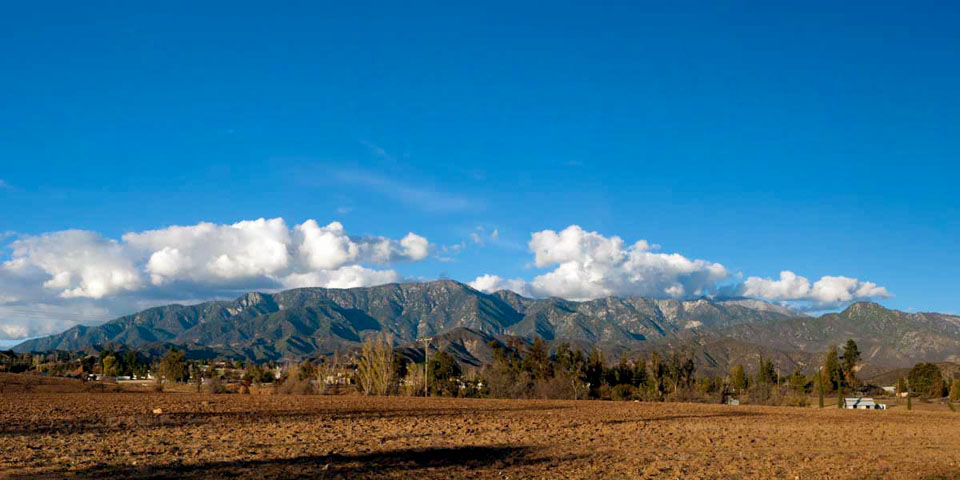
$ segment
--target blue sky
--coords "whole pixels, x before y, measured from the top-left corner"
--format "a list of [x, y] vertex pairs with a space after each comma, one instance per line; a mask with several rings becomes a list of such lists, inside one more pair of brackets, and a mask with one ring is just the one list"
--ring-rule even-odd
[[[31, 263], [0, 287], [33, 291], [60, 270], [41, 263], [36, 249], [16, 254], [14, 242], [73, 228], [97, 233], [102, 243], [129, 233], [204, 222], [227, 226], [243, 220], [282, 217], [290, 229], [311, 218], [322, 226], [338, 220], [349, 235], [401, 239], [411, 231], [430, 241], [430, 256], [363, 263], [365, 267], [396, 272], [402, 279], [447, 277], [469, 282], [486, 273], [529, 283], [572, 260], [542, 261], [529, 244], [532, 233], [581, 226], [585, 239], [620, 237], [628, 247], [641, 239], [660, 246], [657, 251], [724, 265], [727, 275], [713, 289], [732, 288], [749, 277], [776, 280], [784, 269], [815, 282], [823, 276], [844, 276], [886, 288], [885, 306], [958, 313], [960, 204], [955, 188], [960, 138], [960, 13], [955, 6], [921, 2], [822, 3], [791, 6], [751, 3], [583, 3], [450, 5], [341, 2], [163, 4], [52, 2], [8, 6], [0, 22], [0, 231], [7, 232], [0, 261]], [[102, 296], [67, 299], [63, 292], [82, 286], [76, 265], [72, 281], [39, 289], [43, 294], [7, 295], [7, 325], [21, 325], [61, 313], [83, 322], [180, 295], [207, 280], [193, 276], [176, 291], [153, 292], [146, 286]], [[647, 284], [602, 284], [599, 290], [620, 293], [647, 292]], [[232, 279], [194, 297], [260, 285]], [[9, 328], [7, 337], [47, 332]], [[95, 310], [78, 318], [73, 301]]]

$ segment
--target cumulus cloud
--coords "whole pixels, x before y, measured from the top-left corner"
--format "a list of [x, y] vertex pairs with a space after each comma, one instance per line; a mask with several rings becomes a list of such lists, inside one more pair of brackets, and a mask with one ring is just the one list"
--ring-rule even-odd
[[627, 246], [619, 236], [606, 237], [596, 232], [587, 232], [575, 224], [561, 231], [545, 230], [533, 234], [529, 246], [535, 257], [535, 266], [540, 267], [556, 266], [555, 270], [533, 278], [532, 290], [547, 295], [576, 299], [583, 299], [614, 295], [638, 295], [654, 297], [683, 297], [704, 295], [712, 292], [718, 282], [727, 278], [729, 274], [723, 265], [703, 260], [691, 260], [679, 254], [657, 253], [648, 242], [641, 240]]
[[[538, 268], [555, 267], [552, 271], [538, 276], [520, 289], [538, 296], [555, 296], [578, 300], [610, 296], [638, 295], [661, 298], [668, 297], [676, 298], [705, 295], [714, 291], [717, 283], [726, 279], [730, 275], [723, 265], [703, 260], [691, 260], [681, 255], [656, 252], [654, 246], [643, 240], [628, 245], [618, 236], [607, 237], [596, 232], [589, 232], [576, 225], [572, 225], [561, 231], [547, 230], [533, 233], [528, 245], [534, 256], [534, 263]], [[473, 281], [485, 289], [502, 285], [491, 276]], [[519, 285], [516, 279], [510, 282], [516, 291]]]
[[532, 295], [529, 283], [522, 279], [503, 279], [497, 275], [489, 274], [485, 274], [478, 277], [473, 281], [468, 283], [472, 288], [484, 292], [491, 293], [502, 290], [510, 290], [520, 294], [529, 296]]
[[323, 270], [304, 273], [294, 273], [282, 278], [281, 283], [284, 288], [297, 288], [321, 285], [330, 288], [353, 288], [397, 282], [401, 279], [399, 274], [392, 270], [376, 270], [357, 265], [351, 265], [332, 270]]
[[825, 276], [814, 283], [789, 271], [782, 272], [779, 280], [750, 277], [742, 283], [730, 284], [739, 275], [733, 275], [720, 263], [688, 258], [678, 253], [660, 253], [659, 247], [642, 240], [627, 245], [619, 236], [605, 236], [596, 232], [588, 232], [575, 224], [560, 231], [548, 230], [533, 233], [528, 245], [536, 267], [553, 269], [528, 281], [521, 279], [505, 279], [493, 274], [484, 274], [469, 284], [479, 290], [490, 292], [506, 289], [525, 295], [537, 297], [554, 296], [577, 300], [614, 296], [636, 295], [657, 298], [692, 298], [722, 292], [780, 302], [786, 302], [803, 307], [824, 309], [837, 307], [853, 301], [890, 296], [886, 289], [874, 283], [841, 276]]
[[399, 241], [383, 237], [349, 237], [340, 222], [334, 222], [322, 227], [313, 220], [309, 220], [294, 228], [294, 235], [301, 260], [311, 269], [335, 269], [348, 264], [361, 263], [385, 264], [401, 261], [420, 261], [429, 255], [429, 243], [427, 239], [411, 232]]
[[177, 280], [190, 280], [198, 283], [271, 275], [289, 268], [290, 256], [288, 249], [291, 243], [291, 234], [282, 218], [240, 221], [231, 225], [218, 225], [205, 222], [190, 226], [177, 226], [124, 235], [122, 240], [148, 258], [145, 268], [154, 286]]
[[833, 306], [860, 300], [866, 300], [874, 298], [886, 298], [890, 296], [886, 288], [879, 286], [875, 283], [842, 276], [825, 276], [812, 284], [809, 280], [790, 271], [782, 271], [778, 280], [768, 279], [757, 277], [749, 277], [740, 287], [740, 293], [745, 296], [756, 297], [777, 301], [798, 301], [809, 302], [818, 306]]
[[[403, 262], [416, 262], [428, 257], [433, 248], [427, 239], [412, 232], [399, 239], [376, 236], [351, 236], [338, 221], [322, 226], [312, 219], [290, 228], [282, 218], [266, 219], [261, 218], [227, 225], [204, 222], [198, 224], [127, 233], [118, 241], [90, 231], [70, 230], [17, 238], [9, 244], [10, 258], [0, 265], [0, 307], [19, 306], [19, 310], [5, 310], [9, 315], [0, 322], [0, 337], [19, 337], [48, 333], [47, 323], [55, 329], [64, 325], [45, 321], [69, 310], [61, 308], [72, 301], [71, 309], [94, 302], [112, 307], [110, 311], [161, 303], [187, 295], [202, 300], [253, 289], [272, 289], [313, 286], [340, 288], [368, 286], [398, 281], [401, 277], [394, 270], [373, 268]], [[24, 315], [23, 305], [46, 309], [38, 315]]]
[[45, 288], [58, 291], [62, 298], [100, 298], [125, 290], [137, 290], [142, 284], [142, 275], [124, 245], [93, 232], [77, 230], [67, 230], [39, 236], [26, 236], [11, 243], [12, 259], [2, 264], [5, 270], [25, 277], [39, 270], [49, 277], [42, 283]]

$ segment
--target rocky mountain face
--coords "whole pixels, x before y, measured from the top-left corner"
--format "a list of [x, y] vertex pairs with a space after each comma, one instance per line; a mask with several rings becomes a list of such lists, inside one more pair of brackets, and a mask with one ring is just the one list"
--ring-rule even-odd
[[14, 348], [18, 351], [74, 350], [116, 342], [136, 348], [155, 343], [165, 343], [204, 347], [256, 359], [303, 358], [358, 344], [367, 336], [387, 332], [401, 345], [422, 337], [468, 331], [485, 337], [510, 336], [576, 342], [608, 348], [626, 346], [693, 328], [713, 328], [790, 318], [794, 313], [765, 303], [763, 309], [739, 300], [721, 301], [704, 300], [686, 301], [612, 297], [579, 303], [556, 298], [528, 299], [507, 291], [488, 294], [451, 280], [424, 283], [391, 284], [367, 288], [341, 289], [305, 288], [270, 294], [250, 293], [232, 301], [215, 301], [189, 306], [175, 305], [153, 308], [94, 327], [77, 326], [57, 335], [28, 341]]
[[921, 313], [913, 314], [887, 309], [875, 303], [860, 302], [852, 305], [842, 312], [824, 315], [819, 317], [789, 318], [767, 323], [740, 324], [721, 329], [718, 333], [724, 337], [748, 342], [783, 351], [823, 352], [833, 345], [839, 345], [851, 338], [856, 341], [862, 354], [863, 361], [877, 365], [894, 366], [911, 366], [918, 362], [960, 362], [960, 317], [933, 313]]
[[368, 336], [388, 332], [402, 353], [411, 358], [423, 358], [417, 338], [433, 337], [432, 348], [450, 352], [467, 365], [480, 365], [493, 359], [488, 343], [513, 338], [528, 342], [538, 336], [553, 344], [567, 342], [580, 349], [601, 348], [609, 357], [652, 351], [684, 350], [692, 353], [703, 368], [720, 371], [735, 363], [751, 364], [761, 355], [775, 359], [784, 369], [807, 368], [816, 363], [816, 355], [853, 337], [859, 344], [865, 361], [903, 367], [917, 361], [957, 361], [960, 354], [960, 317], [936, 314], [906, 314], [868, 303], [855, 304], [842, 313], [808, 317], [776, 305], [749, 299], [701, 299], [688, 301], [611, 297], [579, 302], [556, 298], [530, 299], [508, 291], [487, 294], [452, 280], [421, 283], [391, 284], [374, 287], [347, 289], [302, 288], [272, 294], [250, 293], [231, 301], [215, 301], [189, 306], [175, 305], [153, 308], [94, 327], [77, 326], [57, 335], [28, 341], [13, 348], [17, 351], [81, 350], [114, 343], [151, 351], [175, 344], [207, 356], [217, 354], [263, 360], [307, 358], [356, 347]]

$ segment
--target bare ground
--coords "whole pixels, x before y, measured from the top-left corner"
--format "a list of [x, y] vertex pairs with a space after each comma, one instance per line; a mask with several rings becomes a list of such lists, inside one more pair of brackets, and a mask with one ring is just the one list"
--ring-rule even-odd
[[843, 411], [835, 409], [639, 403], [352, 397], [127, 393], [9, 393], [0, 395], [0, 477], [31, 478], [675, 478], [960, 478], [960, 414], [936, 411]]

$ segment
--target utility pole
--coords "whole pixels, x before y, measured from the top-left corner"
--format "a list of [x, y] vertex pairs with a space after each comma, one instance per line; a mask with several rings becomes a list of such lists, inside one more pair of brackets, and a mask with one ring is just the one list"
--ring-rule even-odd
[[429, 345], [432, 340], [432, 337], [425, 337], [420, 339], [424, 344], [425, 365], [424, 382], [424, 396], [427, 397], [428, 395], [428, 379], [429, 355], [428, 357], [429, 349]]

